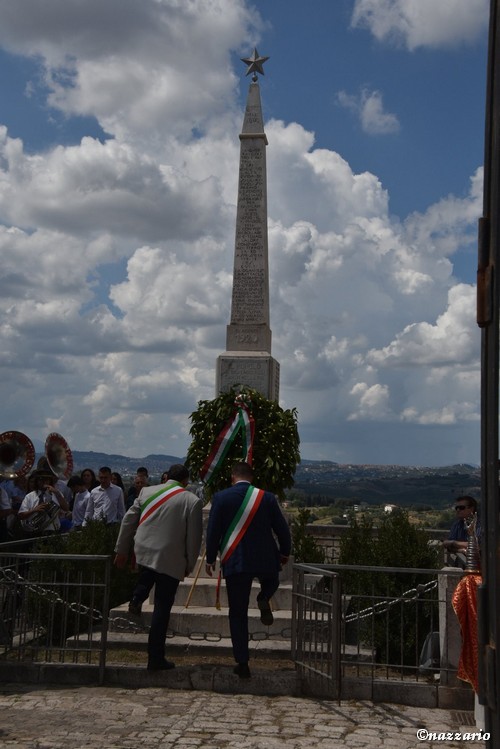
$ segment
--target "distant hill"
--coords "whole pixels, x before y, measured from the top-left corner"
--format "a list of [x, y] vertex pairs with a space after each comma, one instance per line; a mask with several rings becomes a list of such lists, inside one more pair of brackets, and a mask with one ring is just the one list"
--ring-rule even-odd
[[331, 462], [312, 461], [304, 460], [298, 467], [295, 478], [295, 490], [300, 491], [311, 497], [324, 498], [321, 503], [328, 504], [340, 499], [377, 504], [386, 503], [404, 506], [415, 505], [430, 505], [434, 507], [444, 507], [452, 504], [457, 496], [468, 494], [480, 498], [480, 467], [466, 464], [439, 467], [359, 465], [344, 465]]
[[[319, 461], [303, 459], [297, 468], [294, 489], [312, 497], [323, 497], [323, 503], [332, 503], [339, 498], [371, 504], [389, 503], [404, 506], [423, 504], [439, 507], [453, 503], [454, 498], [462, 494], [480, 495], [480, 470], [477, 466], [466, 464], [439, 467], [357, 464], [342, 464], [331, 461]], [[185, 457], [160, 454], [150, 454], [143, 457], [133, 457], [90, 451], [73, 451], [75, 474], [88, 467], [96, 471], [101, 465], [107, 465], [125, 477], [134, 475], [138, 466], [146, 466], [152, 476], [159, 477], [164, 470], [174, 463], [184, 463]]]
[[97, 472], [98, 468], [105, 465], [110, 467], [112, 471], [116, 471], [124, 476], [130, 476], [134, 474], [139, 466], [143, 466], [147, 467], [150, 474], [159, 476], [169, 467], [175, 463], [183, 463], [186, 459], [176, 456], [157, 454], [152, 454], [142, 457], [130, 457], [117, 454], [107, 454], [102, 452], [86, 451], [72, 451], [74, 466], [74, 473], [78, 473], [87, 467]]

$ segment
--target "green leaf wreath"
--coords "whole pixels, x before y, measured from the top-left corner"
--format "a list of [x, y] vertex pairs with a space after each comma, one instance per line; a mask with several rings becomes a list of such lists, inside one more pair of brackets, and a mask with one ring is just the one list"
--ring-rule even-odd
[[[225, 393], [210, 401], [199, 401], [197, 410], [192, 413], [190, 433], [192, 440], [187, 453], [187, 464], [190, 470], [192, 480], [200, 480], [200, 472], [217, 437], [234, 412], [234, 406], [236, 395], [245, 394], [245, 400], [251, 403], [251, 412], [255, 422], [255, 433], [253, 445], [253, 466], [255, 473], [255, 483], [258, 487], [275, 493], [280, 499], [284, 499], [284, 490], [293, 486], [296, 467], [300, 460], [299, 446], [300, 442], [297, 425], [297, 409], [283, 410], [278, 403], [267, 399], [256, 390], [245, 388]], [[207, 498], [219, 490], [230, 486], [231, 465], [242, 459], [242, 435], [238, 435], [231, 446], [220, 469], [211, 479], [205, 490]]]

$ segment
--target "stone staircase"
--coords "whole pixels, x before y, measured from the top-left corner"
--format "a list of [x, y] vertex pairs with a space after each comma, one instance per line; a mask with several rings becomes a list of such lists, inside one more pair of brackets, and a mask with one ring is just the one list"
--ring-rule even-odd
[[[167, 648], [182, 648], [212, 650], [226, 654], [231, 654], [227, 598], [224, 579], [220, 585], [220, 609], [216, 609], [217, 573], [211, 578], [206, 575], [204, 560], [200, 558], [192, 574], [180, 583], [170, 618]], [[250, 650], [256, 650], [279, 657], [289, 658], [291, 653], [292, 587], [291, 579], [292, 565], [290, 560], [280, 575], [280, 587], [271, 601], [274, 619], [273, 625], [267, 627], [261, 623], [256, 599], [260, 588], [258, 582], [254, 582], [250, 599], [249, 616]], [[153, 609], [153, 594], [143, 605], [141, 619], [128, 615], [128, 602], [111, 610], [109, 615], [108, 646], [139, 647], [145, 644]]]

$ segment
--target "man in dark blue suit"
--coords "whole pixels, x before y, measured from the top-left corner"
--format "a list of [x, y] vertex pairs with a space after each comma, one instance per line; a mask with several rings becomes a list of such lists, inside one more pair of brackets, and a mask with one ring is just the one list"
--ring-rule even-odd
[[222, 570], [225, 578], [229, 605], [229, 620], [233, 652], [237, 665], [233, 671], [242, 678], [249, 678], [248, 611], [252, 580], [257, 577], [262, 588], [257, 597], [262, 623], [268, 626], [274, 622], [269, 601], [279, 586], [279, 573], [281, 566], [287, 562], [291, 551], [291, 538], [289, 528], [274, 494], [252, 486], [253, 471], [249, 464], [241, 462], [234, 465], [231, 473], [232, 487], [214, 494], [208, 522], [206, 548], [206, 571], [212, 577], [218, 552], [220, 552]]

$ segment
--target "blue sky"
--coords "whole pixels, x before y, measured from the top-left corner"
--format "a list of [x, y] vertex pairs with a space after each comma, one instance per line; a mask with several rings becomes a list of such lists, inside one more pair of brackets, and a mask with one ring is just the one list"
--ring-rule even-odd
[[42, 10], [37, 0], [0, 1], [0, 242], [3, 260], [0, 374], [10, 398], [3, 408], [3, 429], [20, 429], [36, 440], [59, 430], [75, 449], [92, 449], [138, 456], [161, 452], [183, 455], [189, 443], [189, 414], [200, 400], [214, 396], [216, 356], [225, 348], [225, 325], [229, 322], [239, 140], [248, 82], [241, 59], [257, 49], [270, 57], [260, 81], [267, 139], [272, 350], [281, 365], [281, 403], [298, 409], [303, 457], [352, 462], [435, 464], [479, 461], [479, 332], [475, 323], [476, 226], [481, 206], [488, 0], [279, 0], [195, 0], [187, 5], [173, 0], [47, 0]]

